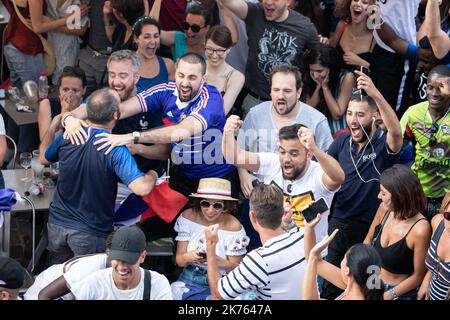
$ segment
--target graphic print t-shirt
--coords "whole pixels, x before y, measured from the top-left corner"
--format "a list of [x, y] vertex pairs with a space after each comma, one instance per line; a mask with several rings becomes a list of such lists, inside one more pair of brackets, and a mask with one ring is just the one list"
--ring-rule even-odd
[[316, 29], [310, 19], [292, 10], [289, 10], [289, 17], [284, 21], [280, 22], [268, 21], [265, 19], [264, 10], [261, 4], [257, 3], [248, 3], [248, 12], [245, 20], [248, 38], [249, 52], [246, 69], [246, 87], [251, 89], [256, 94], [270, 101], [270, 77], [273, 67], [279, 64], [286, 64], [302, 67], [302, 56], [305, 48], [310, 48], [318, 43], [318, 37]]

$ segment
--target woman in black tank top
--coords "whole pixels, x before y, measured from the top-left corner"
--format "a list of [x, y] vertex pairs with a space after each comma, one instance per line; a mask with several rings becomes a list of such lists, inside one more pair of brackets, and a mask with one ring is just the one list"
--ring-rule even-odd
[[425, 209], [425, 196], [419, 181], [412, 171], [404, 165], [397, 164], [383, 172], [380, 178], [380, 191], [378, 198], [382, 201], [364, 242], [373, 245], [382, 258], [381, 278], [386, 284], [385, 300], [396, 299], [415, 300], [417, 296], [417, 289], [420, 285], [426, 273], [425, 258], [430, 240], [431, 232], [430, 225], [422, 214]]

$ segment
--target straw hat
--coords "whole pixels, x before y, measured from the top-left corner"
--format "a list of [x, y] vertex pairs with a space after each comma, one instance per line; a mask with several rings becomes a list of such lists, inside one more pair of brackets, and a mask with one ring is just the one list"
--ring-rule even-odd
[[199, 180], [199, 184], [197, 192], [190, 195], [191, 197], [200, 198], [210, 199], [225, 200], [237, 201], [239, 200], [231, 197], [231, 185], [230, 181], [224, 179], [218, 178], [203, 178]]

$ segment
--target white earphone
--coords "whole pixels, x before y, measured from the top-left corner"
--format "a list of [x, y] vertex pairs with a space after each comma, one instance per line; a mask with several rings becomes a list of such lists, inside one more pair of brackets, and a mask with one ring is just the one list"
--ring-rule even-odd
[[[360, 119], [357, 119], [359, 123], [362, 130], [366, 136], [368, 140], [368, 144], [366, 144], [362, 152], [361, 156], [355, 164], [355, 162], [353, 158], [352, 151], [352, 140], [351, 135], [349, 141], [350, 146], [349, 151], [350, 157], [355, 169], [358, 176], [362, 182], [366, 184], [372, 181], [379, 181], [379, 179], [377, 178], [373, 178], [366, 181], [363, 179], [357, 167], [364, 154], [366, 148], [369, 143], [372, 149], [372, 153], [376, 154], [372, 143], [371, 139], [364, 129], [359, 120]], [[370, 156], [373, 167], [380, 177], [381, 174], [376, 166], [372, 157], [371, 158]], [[377, 119], [374, 117], [373, 118], [372, 116], [373, 122]]]

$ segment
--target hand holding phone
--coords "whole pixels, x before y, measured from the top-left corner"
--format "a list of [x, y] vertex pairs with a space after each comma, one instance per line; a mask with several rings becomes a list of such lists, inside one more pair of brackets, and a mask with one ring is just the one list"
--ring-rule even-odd
[[309, 222], [315, 218], [316, 218], [317, 214], [322, 213], [328, 210], [329, 209], [323, 197], [317, 201], [312, 203], [309, 207], [303, 210], [302, 213], [307, 223], [308, 222]]
[[[370, 77], [370, 72], [369, 68], [361, 66], [360, 65], [360, 70], [358, 70], [362, 73], [363, 73], [369, 77]], [[361, 95], [363, 96], [367, 96], [367, 92], [365, 90], [361, 89]]]

